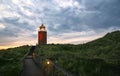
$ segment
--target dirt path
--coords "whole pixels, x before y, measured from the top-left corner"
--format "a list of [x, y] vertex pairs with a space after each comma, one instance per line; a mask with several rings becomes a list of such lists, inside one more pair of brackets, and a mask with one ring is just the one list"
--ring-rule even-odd
[[22, 73], [21, 76], [45, 76], [42, 70], [42, 69], [39, 68], [34, 62], [32, 58], [32, 55], [34, 51], [36, 46], [32, 46], [27, 56], [24, 60], [24, 68]]
[[44, 72], [34, 63], [32, 59], [24, 59], [24, 68], [21, 76], [46, 76], [42, 73]]

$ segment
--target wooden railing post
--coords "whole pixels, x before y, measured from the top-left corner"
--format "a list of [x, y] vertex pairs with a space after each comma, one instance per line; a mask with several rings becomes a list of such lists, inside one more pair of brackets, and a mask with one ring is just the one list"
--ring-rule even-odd
[[52, 71], [52, 76], [55, 76], [55, 66], [53, 64], [53, 71], [52, 69], [53, 73]]

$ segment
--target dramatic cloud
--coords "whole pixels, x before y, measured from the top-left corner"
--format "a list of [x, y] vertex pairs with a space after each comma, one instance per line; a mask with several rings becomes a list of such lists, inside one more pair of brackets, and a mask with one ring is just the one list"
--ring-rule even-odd
[[73, 43], [75, 44], [84, 43], [95, 39], [101, 37], [107, 33], [115, 30], [119, 30], [120, 28], [120, 0], [0, 0], [0, 46], [15, 46], [27, 44], [36, 44], [37, 42], [37, 35], [38, 27], [43, 23], [46, 25], [48, 33], [48, 43]]

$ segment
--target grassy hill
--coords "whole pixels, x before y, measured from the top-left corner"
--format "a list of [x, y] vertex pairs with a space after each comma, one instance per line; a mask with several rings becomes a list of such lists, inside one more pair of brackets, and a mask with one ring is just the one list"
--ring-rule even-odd
[[114, 31], [116, 32], [109, 33], [104, 36], [104, 37], [90, 42], [84, 45], [88, 48], [84, 49], [87, 51], [83, 52], [89, 56], [90, 54], [91, 56], [90, 57], [94, 58], [94, 57], [103, 59], [104, 60], [109, 63], [111, 63], [119, 65], [120, 63], [120, 31]]
[[43, 45], [37, 46], [36, 52], [39, 56], [40, 55], [44, 56], [52, 60], [57, 64], [59, 64], [59, 65], [72, 73], [73, 73], [79, 76], [120, 76], [120, 31], [116, 31], [114, 32], [106, 34], [104, 37], [98, 39], [85, 44], [74, 45], [68, 44], [53, 44]]
[[29, 50], [31, 46], [20, 46], [22, 47], [11, 48], [4, 50], [0, 50], [0, 76], [20, 76], [20, 74], [23, 68], [23, 59]]
[[[52, 60], [54, 62], [68, 71], [69, 71], [74, 74], [78, 76], [120, 76], [120, 31], [115, 31], [107, 34], [103, 37], [93, 41], [89, 42], [85, 44], [74, 45], [70, 44], [50, 44], [37, 46], [36, 50], [35, 51], [36, 54], [41, 55]], [[22, 46], [20, 47], [12, 48], [5, 50], [0, 50], [0, 76], [19, 76], [22, 69], [23, 69], [23, 65], [22, 61], [25, 56], [28, 52], [31, 47], [32, 46]]]

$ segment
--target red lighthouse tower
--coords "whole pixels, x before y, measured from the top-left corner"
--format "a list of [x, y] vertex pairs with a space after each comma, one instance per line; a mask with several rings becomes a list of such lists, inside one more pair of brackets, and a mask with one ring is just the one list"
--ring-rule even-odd
[[38, 44], [47, 44], [47, 33], [46, 28], [43, 24], [39, 27], [38, 36]]

